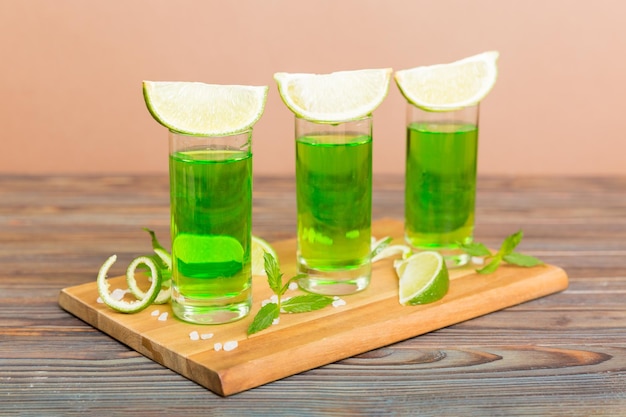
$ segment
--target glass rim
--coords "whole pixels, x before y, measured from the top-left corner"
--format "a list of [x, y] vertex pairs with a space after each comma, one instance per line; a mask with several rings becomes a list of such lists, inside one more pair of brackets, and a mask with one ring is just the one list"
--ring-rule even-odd
[[456, 108], [448, 109], [426, 109], [408, 101], [405, 102], [409, 108], [413, 108], [424, 112], [431, 113], [448, 113], [465, 110], [473, 108], [479, 108], [480, 102], [474, 104]]
[[251, 128], [241, 131], [235, 132], [219, 135], [215, 135], [199, 134], [187, 132], [182, 132], [171, 129], [168, 129], [168, 133], [173, 135], [190, 137], [209, 138], [224, 138], [236, 136], [246, 135], [251, 135], [253, 131], [253, 128]]
[[303, 120], [312, 123], [324, 125], [336, 125], [345, 123], [349, 123], [362, 121], [373, 118], [373, 114], [370, 113], [366, 115], [355, 119], [351, 119], [335, 121], [320, 121], [308, 119], [304, 117], [294, 114], [296, 120]]

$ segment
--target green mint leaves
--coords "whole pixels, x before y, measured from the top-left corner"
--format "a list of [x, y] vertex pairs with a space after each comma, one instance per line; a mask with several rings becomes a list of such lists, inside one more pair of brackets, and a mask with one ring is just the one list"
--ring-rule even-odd
[[290, 313], [298, 313], [309, 312], [321, 309], [333, 303], [333, 298], [321, 295], [313, 294], [308, 294], [296, 296], [283, 301], [282, 297], [288, 289], [290, 284], [303, 277], [303, 274], [296, 275], [283, 284], [282, 279], [283, 275], [280, 270], [277, 260], [271, 254], [264, 252], [264, 267], [268, 277], [268, 283], [270, 288], [277, 297], [277, 302], [270, 302], [264, 305], [257, 313], [247, 330], [248, 336], [265, 329], [272, 325], [273, 321], [278, 319], [281, 312]]
[[482, 274], [488, 274], [496, 271], [503, 261], [507, 263], [523, 267], [531, 267], [544, 264], [541, 260], [529, 255], [525, 255], [514, 251], [521, 241], [523, 237], [523, 233], [520, 229], [519, 231], [505, 238], [498, 251], [494, 256], [491, 252], [485, 245], [477, 242], [473, 242], [469, 244], [462, 244], [461, 247], [467, 254], [473, 257], [484, 257], [489, 259], [489, 262], [483, 267], [475, 271]]

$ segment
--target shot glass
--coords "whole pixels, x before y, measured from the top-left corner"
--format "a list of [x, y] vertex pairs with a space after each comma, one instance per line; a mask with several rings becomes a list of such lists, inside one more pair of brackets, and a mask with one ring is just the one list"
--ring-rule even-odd
[[371, 270], [370, 254], [371, 250], [372, 172], [372, 117], [368, 116], [358, 120], [332, 124], [314, 122], [295, 116], [296, 153], [297, 235], [297, 256], [298, 272], [307, 275], [299, 280], [300, 288], [310, 292], [328, 295], [345, 295], [364, 290], [370, 282]]
[[251, 226], [252, 204], [252, 159], [251, 146], [252, 130], [224, 137], [187, 135], [169, 131], [170, 154], [169, 161], [171, 211], [172, 265], [172, 294], [171, 303], [174, 314], [184, 321], [203, 324], [219, 324], [241, 319], [249, 313], [251, 304]]
[[469, 262], [469, 256], [459, 249], [459, 244], [472, 242], [473, 237], [475, 210], [479, 110], [478, 105], [463, 108], [458, 110], [429, 112], [407, 103], [407, 132], [405, 184], [405, 238], [410, 245], [418, 250], [437, 250], [443, 255], [448, 267], [459, 267]]

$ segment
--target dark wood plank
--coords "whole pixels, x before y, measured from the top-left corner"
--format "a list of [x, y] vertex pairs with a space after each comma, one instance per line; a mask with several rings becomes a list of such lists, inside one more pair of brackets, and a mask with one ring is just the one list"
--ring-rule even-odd
[[[624, 258], [626, 247], [626, 178], [479, 178], [476, 239], [496, 247], [505, 235], [522, 228], [526, 234], [520, 250], [540, 256], [544, 261], [563, 267], [571, 281], [566, 291], [318, 368], [224, 399], [144, 357], [58, 308], [57, 299], [59, 289], [92, 281], [100, 265], [112, 252], [118, 253], [120, 265], [151, 248], [142, 226], [151, 227], [166, 240], [169, 228], [167, 178], [160, 176], [115, 177], [97, 176], [55, 177], [1, 176], [0, 181], [0, 379], [1, 415], [192, 415], [218, 413], [225, 416], [246, 415], [253, 411], [258, 415], [455, 415], [474, 416], [497, 415], [623, 415], [626, 404], [626, 324]], [[270, 240], [283, 240], [295, 234], [295, 205], [293, 178], [255, 178], [254, 232]], [[374, 187], [374, 218], [391, 217], [403, 219], [403, 183], [400, 177], [378, 175]]]

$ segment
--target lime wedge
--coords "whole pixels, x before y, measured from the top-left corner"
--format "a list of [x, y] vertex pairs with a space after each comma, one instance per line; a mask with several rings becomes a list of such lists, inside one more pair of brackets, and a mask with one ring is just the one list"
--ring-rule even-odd
[[399, 272], [399, 302], [403, 305], [413, 305], [430, 303], [438, 300], [444, 297], [448, 290], [449, 286], [449, 277], [447, 268], [442, 255], [436, 252], [427, 251], [415, 254], [396, 266], [396, 271]]
[[497, 67], [496, 62], [500, 54], [496, 51], [489, 51], [447, 64], [416, 67], [411, 69], [397, 71], [394, 77], [401, 92], [408, 101], [416, 106], [429, 111], [445, 111], [458, 109], [476, 104], [486, 97], [496, 82], [497, 74]]
[[268, 242], [259, 237], [252, 235], [252, 244], [251, 263], [252, 275], [267, 275], [265, 271], [264, 264], [264, 252], [271, 254], [274, 258], [279, 259], [275, 251]]
[[359, 119], [372, 113], [382, 102], [388, 92], [392, 69], [369, 69], [335, 72], [327, 74], [287, 73], [281, 72], [273, 75], [277, 83], [280, 96], [288, 108], [296, 115], [311, 121], [326, 122], [341, 122]]
[[171, 130], [182, 133], [198, 135], [217, 136], [224, 136], [242, 132], [251, 128], [262, 116], [266, 102], [268, 87], [262, 86], [218, 85], [195, 82], [163, 82], [143, 81], [143, 94], [148, 110], [157, 122]]

